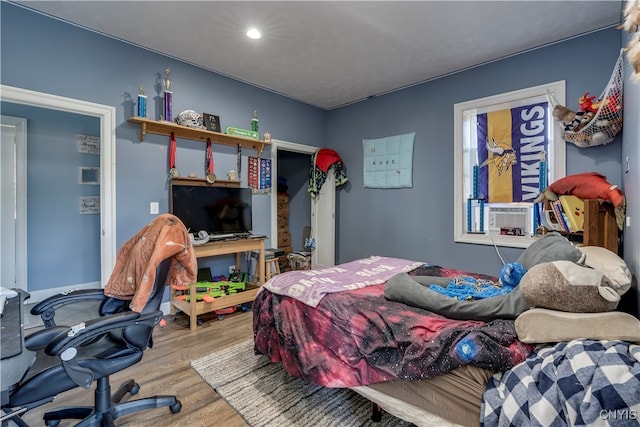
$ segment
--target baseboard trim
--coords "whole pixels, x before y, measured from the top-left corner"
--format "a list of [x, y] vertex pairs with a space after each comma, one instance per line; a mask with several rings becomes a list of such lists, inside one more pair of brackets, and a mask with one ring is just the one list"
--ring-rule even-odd
[[171, 303], [167, 301], [161, 304], [160, 309], [163, 313], [165, 316], [170, 314], [170, 311]]
[[30, 294], [30, 298], [25, 301], [25, 303], [31, 304], [40, 302], [49, 297], [61, 293], [66, 293], [77, 290], [94, 289], [101, 289], [101, 284], [100, 280], [95, 282], [90, 282], [79, 284], [55, 288], [41, 290], [35, 291], [26, 291]]

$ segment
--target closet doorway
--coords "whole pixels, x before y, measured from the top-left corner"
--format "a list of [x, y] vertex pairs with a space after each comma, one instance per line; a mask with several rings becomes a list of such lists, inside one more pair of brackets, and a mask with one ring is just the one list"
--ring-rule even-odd
[[[271, 246], [278, 247], [278, 223], [277, 197], [278, 189], [277, 179], [282, 176], [286, 181], [287, 193], [289, 197], [289, 232], [291, 236], [291, 246], [293, 251], [299, 251], [304, 250], [304, 227], [311, 227], [311, 236], [317, 244], [312, 252], [312, 267], [316, 268], [329, 267], [335, 265], [335, 187], [327, 182], [320, 195], [312, 199], [307, 191], [309, 171], [313, 154], [320, 148], [317, 147], [277, 140], [273, 140], [271, 150], [273, 189], [271, 201]], [[284, 189], [282, 181], [279, 188]]]

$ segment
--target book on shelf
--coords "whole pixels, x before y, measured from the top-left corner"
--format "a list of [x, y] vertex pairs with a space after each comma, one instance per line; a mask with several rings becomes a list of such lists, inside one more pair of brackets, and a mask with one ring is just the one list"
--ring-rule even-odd
[[553, 210], [543, 210], [542, 214], [540, 218], [542, 224], [547, 230], [554, 231], [564, 231], [562, 227], [558, 221], [555, 214]]
[[559, 200], [551, 201], [551, 206], [564, 232], [572, 232], [568, 223], [568, 221], [563, 211], [562, 205]]
[[583, 231], [584, 227], [584, 201], [581, 199], [573, 195], [560, 195], [559, 199], [562, 209], [573, 232], [579, 231]]

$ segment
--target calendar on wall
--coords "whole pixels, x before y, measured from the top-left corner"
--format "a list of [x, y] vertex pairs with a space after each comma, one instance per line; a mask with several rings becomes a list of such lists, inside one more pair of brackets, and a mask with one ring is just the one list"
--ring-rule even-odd
[[266, 159], [254, 157], [248, 157], [248, 185], [254, 194], [270, 194], [272, 185], [272, 176], [271, 161], [270, 159]]

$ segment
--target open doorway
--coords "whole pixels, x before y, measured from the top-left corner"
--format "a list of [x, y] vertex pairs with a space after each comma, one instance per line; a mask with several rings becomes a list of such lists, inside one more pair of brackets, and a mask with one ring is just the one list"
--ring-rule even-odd
[[[272, 169], [272, 175], [274, 179], [281, 178], [280, 189], [283, 190], [285, 186], [287, 198], [279, 197], [277, 186], [274, 181], [274, 190], [271, 202], [271, 242], [272, 247], [288, 246], [281, 243], [286, 243], [287, 236], [290, 240], [290, 251], [304, 251], [305, 229], [311, 228], [310, 237], [317, 239], [317, 230], [323, 230], [323, 239], [329, 240], [331, 244], [316, 245], [312, 257], [317, 257], [319, 253], [323, 253], [321, 259], [335, 260], [335, 251], [333, 231], [334, 215], [317, 215], [318, 207], [318, 200], [312, 200], [307, 190], [308, 180], [312, 157], [319, 148], [285, 141], [273, 140], [271, 149]], [[287, 205], [287, 217], [286, 224], [282, 221], [283, 211], [283, 203], [286, 199]], [[280, 224], [278, 220], [279, 215], [281, 219]]]
[[[309, 168], [312, 156], [310, 154], [278, 150], [278, 167], [277, 182], [278, 204], [277, 217], [278, 229], [278, 246], [280, 242], [290, 237], [290, 245], [293, 252], [304, 251], [304, 229], [311, 226], [311, 198], [307, 191]], [[281, 233], [288, 233], [284, 239], [280, 238]]]
[[[92, 228], [95, 232], [99, 245], [94, 261], [100, 278], [95, 280], [102, 286], [106, 284], [115, 263], [115, 113], [114, 107], [8, 86], [0, 85], [0, 101], [3, 106], [3, 112], [10, 111], [10, 107], [25, 109], [17, 116], [32, 120], [36, 111], [50, 111], [51, 115], [81, 117], [94, 124], [99, 135], [99, 166], [92, 163], [90, 168], [69, 168], [66, 163], [53, 165], [53, 172], [47, 172], [41, 167], [33, 170], [44, 175], [56, 173], [56, 166], [60, 173], [71, 171], [79, 183], [95, 185], [99, 186], [99, 226]], [[36, 245], [27, 245], [27, 238], [40, 239], [42, 234], [28, 222], [33, 218], [33, 214], [48, 209], [31, 209], [28, 216], [26, 210], [26, 203], [16, 203], [14, 215], [15, 219], [15, 232], [8, 233], [6, 242], [3, 232], [0, 238], [3, 244], [3, 254], [15, 247], [15, 271], [9, 272], [16, 279], [8, 279], [16, 288], [25, 289], [31, 294], [32, 301], [39, 301], [53, 294], [79, 288], [96, 286], [93, 281], [77, 280], [66, 281], [65, 284], [53, 283], [51, 279], [36, 281], [35, 275], [27, 274], [27, 270], [35, 266], [50, 274], [49, 270], [43, 268], [38, 256], [27, 255], [29, 247], [37, 249], [44, 248], [42, 257], [47, 256], [47, 247], [40, 242]], [[15, 179], [22, 180], [6, 193], [10, 199], [15, 197], [16, 201], [26, 199], [26, 174], [17, 172], [26, 169], [27, 156], [16, 157], [14, 161], [21, 161], [20, 165], [16, 164], [16, 174]], [[82, 208], [79, 200], [92, 199], [96, 197], [82, 193], [70, 203], [79, 213]], [[84, 170], [95, 170], [99, 167], [99, 178], [92, 176], [84, 181]], [[3, 183], [11, 183], [14, 179], [2, 179]], [[29, 282], [36, 283], [42, 287], [31, 286]], [[52, 225], [43, 221], [44, 227]], [[34, 148], [30, 139], [30, 151]], [[44, 241], [53, 241], [45, 236]], [[33, 199], [34, 194], [29, 194], [29, 198]], [[29, 131], [32, 136], [38, 133]], [[15, 150], [25, 148], [18, 146]], [[80, 269], [84, 264], [78, 263]], [[3, 134], [3, 149], [5, 141]], [[67, 161], [69, 156], [63, 156]]]

